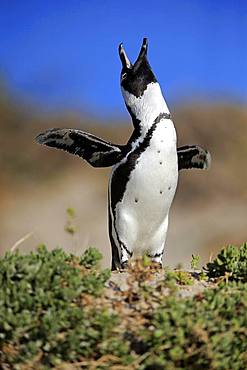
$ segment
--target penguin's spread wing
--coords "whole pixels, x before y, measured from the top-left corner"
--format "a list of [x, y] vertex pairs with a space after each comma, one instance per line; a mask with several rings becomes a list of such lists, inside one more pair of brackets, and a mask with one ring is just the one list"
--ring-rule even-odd
[[211, 161], [211, 156], [209, 152], [201, 147], [197, 145], [186, 145], [188, 146], [184, 146], [177, 148], [178, 160], [178, 168], [179, 170], [186, 169], [191, 169], [195, 168], [200, 169], [207, 169], [210, 167]]
[[122, 154], [121, 147], [120, 145], [114, 145], [99, 138], [91, 134], [84, 132], [80, 130], [72, 129], [61, 129], [50, 129], [40, 134], [36, 137], [36, 141], [40, 144], [64, 150], [72, 154], [77, 155], [85, 160], [94, 167], [106, 167], [111, 166], [118, 162]]

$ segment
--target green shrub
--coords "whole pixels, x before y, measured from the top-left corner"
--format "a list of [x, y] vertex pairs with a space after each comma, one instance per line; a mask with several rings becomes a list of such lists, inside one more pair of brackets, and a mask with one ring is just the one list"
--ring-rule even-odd
[[148, 325], [141, 333], [141, 340], [146, 343], [146, 351], [150, 353], [150, 357], [146, 361], [147, 365], [156, 364], [162, 365], [164, 369], [213, 369], [217, 370], [230, 369], [244, 369], [247, 364], [246, 352], [247, 348], [246, 336], [247, 332], [247, 317], [246, 313], [247, 297], [247, 286], [243, 285], [225, 286], [220, 286], [215, 289], [209, 289], [193, 298], [182, 299], [178, 300], [175, 296], [170, 296], [162, 302], [160, 306], [153, 314]]
[[[239, 251], [239, 260], [241, 260], [241, 277], [227, 283], [222, 279], [202, 292], [183, 299], [179, 293], [179, 286], [193, 282], [193, 275], [180, 271], [166, 273], [157, 267], [153, 267], [144, 259], [131, 263], [126, 281], [128, 288], [123, 291], [112, 283], [105, 284], [110, 275], [109, 270], [100, 270], [98, 266], [101, 256], [96, 249], [88, 249], [81, 258], [69, 255], [58, 249], [50, 252], [43, 246], [37, 252], [26, 255], [7, 253], [0, 261], [0, 368], [22, 370], [55, 368], [59, 370], [93, 369], [104, 370], [113, 368], [131, 370], [175, 370], [200, 369], [223, 370], [243, 370], [247, 368], [247, 285], [242, 278], [246, 272], [244, 265], [244, 250], [242, 245]], [[233, 266], [230, 262], [232, 257], [235, 262], [236, 254], [226, 252], [227, 266]], [[219, 276], [224, 276], [225, 271], [230, 272], [225, 268]], [[187, 290], [193, 287], [182, 287]]]
[[92, 355], [95, 346], [111, 329], [116, 322], [116, 317], [105, 310], [98, 310], [93, 307], [90, 311], [85, 310], [82, 294], [86, 295], [99, 296], [109, 275], [109, 270], [99, 271], [95, 267], [99, 259], [99, 253], [93, 249], [88, 250], [81, 258], [66, 254], [59, 249], [48, 252], [45, 247], [40, 247], [38, 252], [25, 255], [7, 253], [0, 263], [0, 338], [1, 362], [12, 364], [29, 360], [38, 354], [42, 352], [42, 364], [53, 365], [65, 360], [71, 360], [81, 355], [87, 356]]
[[89, 268], [96, 267], [102, 258], [102, 254], [95, 248], [90, 248], [86, 250], [83, 255], [80, 259], [80, 264], [81, 264], [87, 268]]
[[212, 278], [225, 277], [230, 280], [240, 281], [247, 282], [247, 243], [245, 243], [238, 248], [238, 247], [230, 245], [222, 249], [214, 261], [210, 262], [206, 265], [207, 275]]
[[172, 271], [167, 271], [166, 276], [166, 281], [172, 282], [173, 281], [179, 284], [180, 285], [193, 285], [194, 281], [190, 273], [186, 271], [176, 270]]

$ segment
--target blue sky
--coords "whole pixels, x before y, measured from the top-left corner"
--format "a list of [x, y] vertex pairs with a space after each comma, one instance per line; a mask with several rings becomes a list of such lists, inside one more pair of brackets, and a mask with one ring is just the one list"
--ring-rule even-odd
[[182, 100], [205, 99], [212, 101], [229, 100], [247, 103], [247, 2], [230, 0], [208, 0], [120, 1], [45, 0], [41, 1], [28, 0], [0, 0], [0, 74], [7, 83], [12, 92], [46, 109], [75, 109], [84, 110], [97, 116], [120, 115], [125, 111], [119, 86], [120, 63], [117, 51], [118, 44], [122, 41], [132, 61], [136, 58], [144, 35], [149, 38], [149, 57], [150, 63], [162, 87], [165, 97], [170, 105]]

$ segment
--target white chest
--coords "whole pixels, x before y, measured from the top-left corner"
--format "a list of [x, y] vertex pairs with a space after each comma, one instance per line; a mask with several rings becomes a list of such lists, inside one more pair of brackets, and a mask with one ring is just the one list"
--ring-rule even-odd
[[130, 212], [136, 213], [139, 217], [149, 211], [150, 217], [163, 217], [172, 200], [176, 189], [178, 172], [177, 168], [176, 135], [174, 127], [170, 120], [165, 120], [160, 123], [155, 131], [148, 147], [141, 155], [136, 164], [135, 169], [131, 172], [130, 177], [122, 203], [125, 208], [129, 208]]
[[167, 232], [165, 228], [163, 231], [162, 225], [164, 225], [176, 190], [178, 174], [176, 144], [176, 133], [173, 124], [170, 120], [162, 120], [158, 125], [154, 132], [149, 145], [139, 157], [133, 170], [130, 175], [123, 198], [116, 206], [116, 225], [118, 232], [128, 245], [132, 246], [133, 250], [141, 248], [145, 250], [158, 233], [160, 239], [165, 239], [165, 235], [159, 235]]

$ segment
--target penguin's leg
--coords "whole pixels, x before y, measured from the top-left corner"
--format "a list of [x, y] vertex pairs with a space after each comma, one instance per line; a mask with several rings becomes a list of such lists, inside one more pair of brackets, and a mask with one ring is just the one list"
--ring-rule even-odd
[[[116, 231], [115, 225], [113, 223], [113, 233], [110, 234], [111, 243], [112, 247], [112, 266], [122, 270], [128, 267], [128, 262], [130, 258], [131, 258], [133, 254], [132, 250], [130, 250], [126, 243], [121, 239], [121, 237]], [[115, 241], [114, 239], [115, 236]]]
[[108, 194], [108, 209], [109, 219], [108, 217], [109, 225], [109, 235], [111, 243], [112, 251], [112, 268], [120, 270], [127, 268], [129, 259], [133, 256], [133, 248], [134, 242], [132, 241], [136, 239], [135, 231], [136, 227], [135, 226], [136, 221], [125, 209], [125, 207], [120, 201], [117, 206], [116, 206], [114, 201], [112, 197], [115, 193], [115, 189], [112, 185], [112, 179], [109, 183]]
[[120, 244], [120, 247], [118, 248], [112, 236], [111, 231], [112, 230], [109, 230], [109, 234], [111, 243], [112, 253], [112, 262], [111, 267], [112, 271], [117, 270], [122, 270], [127, 268], [128, 266], [128, 261], [132, 254], [130, 256], [127, 252], [126, 254], [126, 250], [123, 246], [123, 244]]
[[128, 249], [124, 243], [120, 242], [120, 263], [121, 269], [124, 269], [128, 267], [128, 263], [129, 259], [133, 256], [133, 252], [132, 252]]
[[112, 252], [112, 269], [125, 270], [128, 266], [128, 262], [131, 257], [132, 257], [133, 253], [133, 252], [129, 250], [125, 243], [120, 240], [119, 236], [118, 236], [115, 231], [115, 235], [117, 235], [117, 245], [111, 235], [112, 241], [111, 240]]
[[115, 218], [112, 212], [110, 204], [110, 195], [108, 192], [108, 223], [109, 237], [111, 245], [112, 253], [112, 259], [111, 268], [113, 271], [116, 270], [122, 270], [128, 267], [128, 261], [132, 254], [125, 246], [125, 245], [121, 240], [116, 230], [115, 219]]
[[147, 254], [151, 261], [156, 263], [160, 265], [161, 268], [162, 266], [162, 260], [164, 252], [166, 238], [168, 226], [168, 218], [169, 216], [167, 215], [164, 221], [156, 231], [153, 236], [150, 243], [149, 248], [147, 251]]
[[91, 134], [84, 132], [80, 130], [72, 129], [61, 129], [50, 129], [45, 132], [40, 134], [36, 137], [36, 141], [41, 144], [63, 150], [75, 155], [77, 155], [85, 160], [94, 167], [106, 167], [111, 166], [115, 164], [119, 161], [122, 156], [122, 150], [123, 146], [119, 145], [115, 145], [105, 141]]
[[211, 161], [211, 156], [209, 152], [203, 148], [197, 145], [186, 145], [188, 146], [184, 146], [177, 148], [178, 162], [178, 168], [179, 170], [188, 169], [207, 169], [210, 167]]
[[127, 268], [129, 259], [133, 256], [133, 246], [135, 243], [134, 241], [136, 237], [135, 232], [135, 224], [136, 220], [129, 214], [128, 214], [120, 207], [114, 214], [113, 231], [113, 235], [115, 239], [118, 249], [120, 264], [120, 268], [123, 269]]

